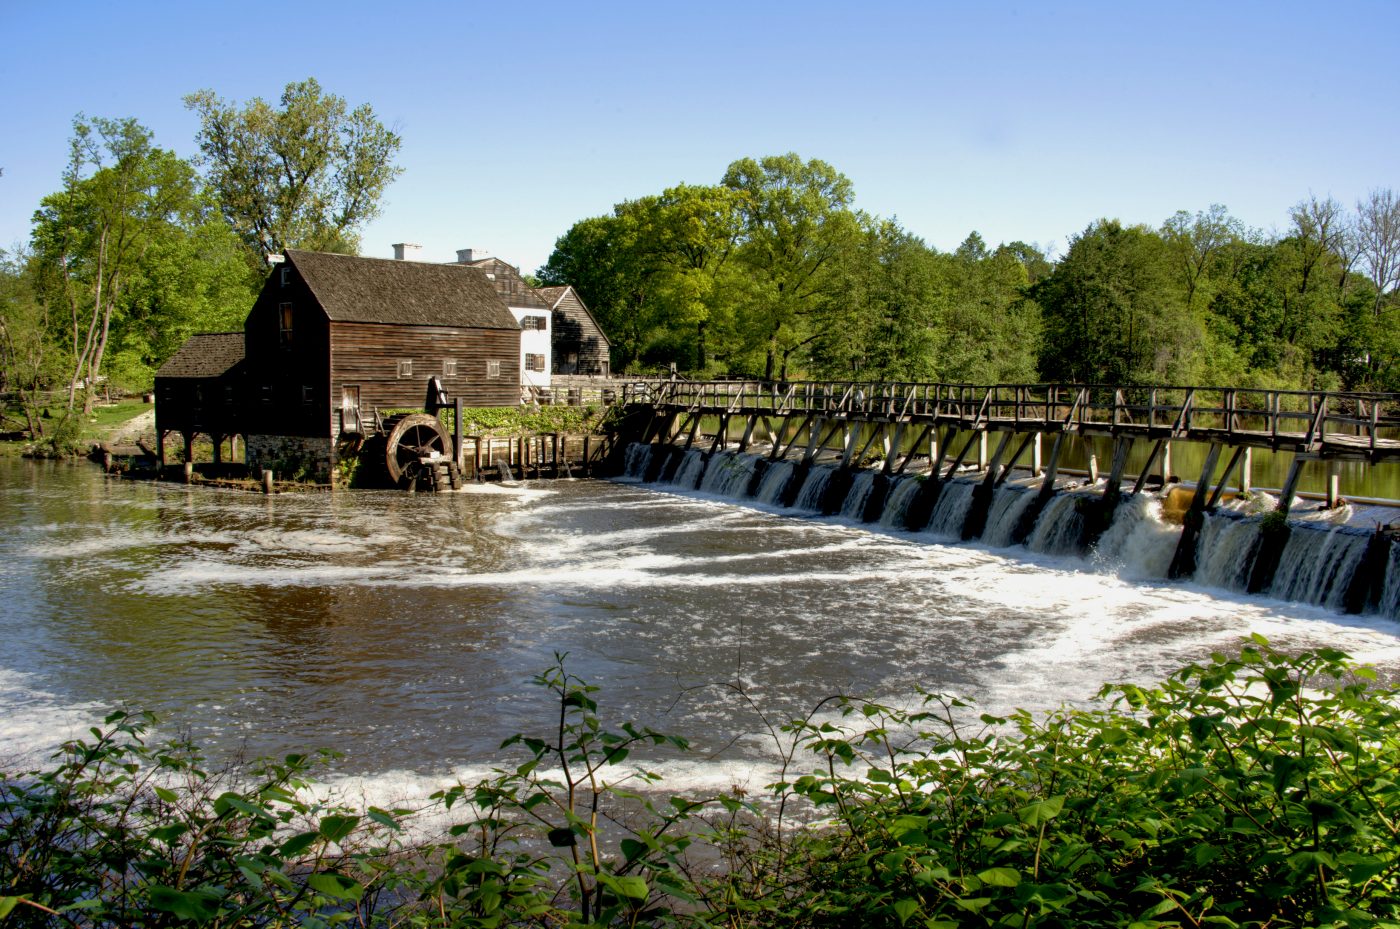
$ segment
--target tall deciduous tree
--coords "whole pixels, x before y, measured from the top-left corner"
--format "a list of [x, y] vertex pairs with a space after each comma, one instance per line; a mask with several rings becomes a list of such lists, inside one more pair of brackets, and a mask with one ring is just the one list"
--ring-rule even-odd
[[1358, 201], [1355, 231], [1358, 254], [1376, 291], [1373, 312], [1379, 318], [1386, 293], [1400, 283], [1400, 199], [1392, 189], [1373, 189], [1366, 198]]
[[47, 304], [39, 299], [35, 287], [36, 265], [31, 255], [22, 251], [12, 254], [0, 250], [0, 392], [14, 396], [24, 418], [22, 422], [6, 424], [6, 431], [20, 425], [36, 439], [44, 435], [41, 413], [45, 389], [52, 380], [63, 375], [56, 367], [56, 354], [51, 337]]
[[1200, 336], [1171, 284], [1171, 268], [1165, 242], [1153, 231], [1143, 227], [1126, 227], [1117, 222], [1105, 220], [1091, 226], [1075, 239], [1054, 273], [1040, 282], [1032, 291], [1043, 312], [1045, 338], [1041, 347], [1041, 372], [1046, 378], [1084, 383], [1130, 384], [1169, 381], [1180, 375], [1182, 363]]
[[[849, 208], [854, 194], [849, 179], [821, 160], [805, 161], [791, 153], [760, 159], [740, 159], [729, 166], [722, 183], [736, 192], [742, 225], [738, 258], [753, 283], [751, 296], [740, 309], [743, 325], [752, 344], [763, 354], [765, 378], [786, 377], [789, 360], [794, 353], [821, 336], [829, 322], [821, 318], [837, 288], [831, 270], [839, 253], [859, 246], [860, 224]], [[828, 318], [833, 323], [841, 317], [837, 314]]]
[[266, 256], [290, 247], [355, 252], [361, 227], [378, 214], [384, 191], [401, 170], [392, 163], [402, 140], [381, 123], [367, 103], [350, 110], [344, 98], [324, 93], [315, 79], [287, 84], [277, 108], [257, 97], [241, 108], [219, 98], [209, 89], [185, 97], [186, 106], [198, 113], [202, 125], [197, 137], [210, 182], [225, 216], [246, 246], [254, 263], [260, 265]]
[[[94, 386], [100, 380], [113, 324], [128, 288], [148, 252], [172, 224], [188, 220], [195, 209], [195, 176], [189, 164], [169, 152], [152, 146], [150, 132], [133, 120], [75, 119], [69, 164], [64, 174], [64, 190], [45, 198], [34, 218], [34, 242], [37, 255], [44, 268], [45, 298], [63, 308], [67, 318], [66, 332], [71, 371], [68, 381], [68, 410], [73, 410], [78, 389]], [[93, 391], [84, 390], [84, 412], [91, 411]]]

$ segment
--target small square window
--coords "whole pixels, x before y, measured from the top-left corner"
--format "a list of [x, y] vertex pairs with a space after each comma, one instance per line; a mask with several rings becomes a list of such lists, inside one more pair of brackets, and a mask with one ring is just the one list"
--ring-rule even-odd
[[413, 363], [411, 359], [400, 359], [397, 363], [397, 376], [400, 378], [412, 377], [413, 373]]
[[288, 286], [290, 282], [290, 269], [284, 265], [280, 269], [280, 285], [284, 287]]
[[536, 372], [543, 372], [545, 369], [545, 356], [542, 354], [527, 353], [525, 356], [525, 366], [526, 370]]
[[313, 405], [314, 401], [314, 388], [309, 385], [302, 385], [302, 401], [304, 405]]
[[457, 363], [455, 359], [444, 359], [442, 367], [442, 377], [455, 377], [457, 374]]
[[486, 374], [486, 378], [499, 378], [501, 375], [501, 361], [489, 361], [485, 364], [487, 369]]

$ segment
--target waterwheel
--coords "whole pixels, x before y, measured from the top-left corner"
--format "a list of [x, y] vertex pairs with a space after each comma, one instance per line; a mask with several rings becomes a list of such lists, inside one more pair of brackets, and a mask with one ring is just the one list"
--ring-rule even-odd
[[430, 458], [436, 453], [440, 456], [450, 456], [450, 439], [445, 429], [436, 417], [426, 414], [408, 414], [394, 417], [385, 422], [385, 465], [391, 483], [397, 485], [401, 483], [410, 465], [417, 466], [421, 459]]

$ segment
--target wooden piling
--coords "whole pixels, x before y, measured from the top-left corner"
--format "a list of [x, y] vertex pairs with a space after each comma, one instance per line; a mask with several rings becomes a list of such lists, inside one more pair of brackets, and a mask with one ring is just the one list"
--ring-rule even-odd
[[270, 496], [273, 492], [275, 476], [274, 472], [270, 469], [264, 469], [262, 472], [262, 485], [263, 493]]
[[985, 477], [973, 490], [971, 504], [962, 528], [961, 537], [965, 542], [980, 538], [985, 528], [1001, 469], [1001, 460], [1014, 433], [1004, 432], [987, 466]]
[[1200, 477], [1196, 485], [1191, 504], [1183, 518], [1183, 529], [1168, 572], [1169, 579], [1179, 579], [1192, 577], [1196, 569], [1197, 557], [1196, 549], [1200, 531], [1203, 527], [1212, 480], [1221, 447], [1219, 443], [1211, 443], [1207, 452]]
[[192, 461], [186, 460], [183, 465], [183, 477], [184, 483], [189, 484], [193, 482], [194, 465]]

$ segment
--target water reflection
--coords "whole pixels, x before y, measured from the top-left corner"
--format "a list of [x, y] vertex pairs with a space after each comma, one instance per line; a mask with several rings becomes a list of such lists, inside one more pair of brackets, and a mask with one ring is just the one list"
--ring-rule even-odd
[[994, 709], [1086, 699], [1107, 678], [1148, 680], [1256, 629], [1290, 646], [1331, 644], [1400, 668], [1394, 622], [1341, 617], [1317, 608], [1212, 594], [1187, 586], [1131, 583], [1073, 560], [958, 545], [627, 486], [578, 481], [444, 497], [375, 493], [275, 497], [108, 480], [93, 468], [0, 462], [0, 641], [1, 738], [20, 748], [55, 736], [47, 720], [126, 703], [156, 710], [218, 752], [273, 754], [325, 745], [345, 751], [344, 771], [439, 770], [492, 760], [504, 735], [538, 728], [548, 715], [543, 696], [523, 683], [566, 652], [572, 671], [600, 685], [614, 719], [631, 719], [690, 736], [702, 750], [744, 756], [759, 752], [757, 718], [734, 690], [742, 686], [771, 719], [780, 720], [839, 690], [903, 702], [921, 687], [976, 695]]

